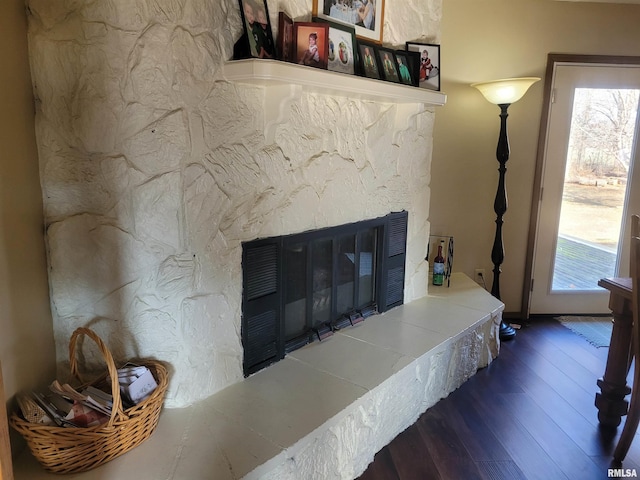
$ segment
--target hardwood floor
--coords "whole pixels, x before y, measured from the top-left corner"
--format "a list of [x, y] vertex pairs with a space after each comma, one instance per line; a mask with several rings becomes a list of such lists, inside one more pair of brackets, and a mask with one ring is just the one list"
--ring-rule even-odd
[[[499, 357], [488, 367], [481, 370], [457, 390], [428, 410], [410, 427], [379, 452], [359, 480], [418, 480], [441, 479], [446, 480], [497, 479], [586, 480], [607, 478], [613, 451], [622, 428], [615, 430], [599, 428], [594, 400], [597, 380], [604, 372], [608, 348], [597, 348], [553, 319], [543, 317], [534, 319], [520, 330], [514, 340], [502, 343]], [[640, 476], [640, 432], [636, 437], [623, 466], [629, 475]]]

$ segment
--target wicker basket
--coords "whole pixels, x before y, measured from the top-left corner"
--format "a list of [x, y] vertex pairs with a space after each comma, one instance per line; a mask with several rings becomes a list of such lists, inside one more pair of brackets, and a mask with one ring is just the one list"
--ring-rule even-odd
[[23, 435], [36, 459], [48, 470], [55, 473], [67, 473], [87, 471], [105, 463], [125, 453], [145, 441], [154, 431], [158, 421], [168, 383], [167, 369], [159, 362], [146, 359], [142, 364], [148, 367], [157, 381], [158, 386], [148, 398], [137, 405], [123, 411], [119, 387], [117, 370], [111, 353], [102, 341], [91, 329], [79, 328], [72, 333], [69, 346], [71, 373], [79, 379], [76, 357], [76, 344], [79, 337], [85, 335], [91, 338], [98, 346], [106, 362], [111, 383], [113, 402], [112, 412], [108, 422], [93, 427], [79, 428], [44, 425], [28, 422], [14, 412], [10, 419], [11, 426]]

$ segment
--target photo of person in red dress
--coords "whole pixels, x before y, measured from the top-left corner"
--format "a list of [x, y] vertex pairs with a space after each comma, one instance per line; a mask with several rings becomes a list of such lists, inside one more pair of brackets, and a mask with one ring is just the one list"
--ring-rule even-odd
[[426, 49], [422, 51], [420, 62], [420, 82], [425, 81], [429, 79], [433, 66], [431, 61], [428, 55], [428, 51]]

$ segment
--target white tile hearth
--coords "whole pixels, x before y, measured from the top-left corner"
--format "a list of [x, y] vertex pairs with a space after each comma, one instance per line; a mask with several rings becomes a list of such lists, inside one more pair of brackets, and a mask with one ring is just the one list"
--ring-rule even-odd
[[370, 330], [373, 325], [367, 322], [367, 328], [363, 330], [364, 323], [345, 330], [324, 341], [323, 349], [313, 348], [313, 344], [289, 354], [291, 357], [332, 375], [369, 390], [373, 389], [411, 363], [413, 359], [396, 351], [382, 349], [377, 345], [363, 341], [349, 334]]
[[[328, 340], [314, 343], [289, 355], [282, 361], [190, 407], [163, 411], [157, 431], [140, 447], [105, 465], [87, 473], [66, 475], [69, 480], [108, 479], [128, 480], [161, 479], [215, 480], [248, 479], [282, 480], [319, 479], [352, 479], [361, 474], [379, 449], [416, 420], [421, 413], [457, 388], [479, 368], [486, 366], [499, 351], [498, 328], [504, 306], [463, 274], [454, 274], [451, 287], [430, 288], [428, 296], [370, 318], [357, 326], [343, 329]], [[24, 452], [14, 464], [16, 480], [45, 480], [61, 478], [43, 471], [30, 454]]]
[[242, 424], [281, 447], [285, 448], [293, 444], [342, 411], [345, 405], [349, 405], [367, 393], [366, 389], [324, 372], [314, 367], [290, 358], [286, 358], [279, 363], [256, 374], [251, 377], [216, 394], [215, 408], [230, 418], [234, 418]]

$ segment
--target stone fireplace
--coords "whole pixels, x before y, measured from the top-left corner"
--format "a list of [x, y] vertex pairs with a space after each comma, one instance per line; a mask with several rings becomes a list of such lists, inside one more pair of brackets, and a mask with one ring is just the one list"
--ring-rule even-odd
[[[428, 266], [424, 259], [429, 231], [429, 184], [434, 108], [420, 104], [399, 105], [306, 91], [287, 106], [287, 119], [274, 127], [272, 138], [265, 134], [266, 88], [233, 84], [224, 80], [223, 69], [242, 30], [237, 0], [206, 2], [202, 0], [71, 2], [29, 1], [29, 44], [37, 111], [36, 124], [45, 215], [52, 310], [58, 362], [64, 371], [69, 337], [78, 325], [93, 328], [109, 345], [116, 357], [153, 356], [171, 364], [173, 371], [166, 406], [182, 408], [243, 380], [242, 317], [242, 244], [254, 239], [286, 235], [380, 217], [392, 212], [408, 211], [404, 289], [405, 303], [427, 294]], [[422, 38], [438, 44], [441, 1], [415, 2], [385, 1], [385, 43], [401, 46], [405, 40]], [[312, 1], [267, 2], [275, 28], [278, 9], [285, 9], [297, 20], [309, 20]]]

